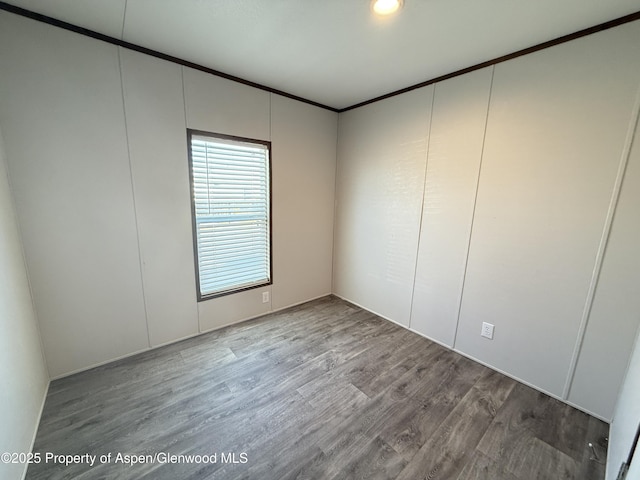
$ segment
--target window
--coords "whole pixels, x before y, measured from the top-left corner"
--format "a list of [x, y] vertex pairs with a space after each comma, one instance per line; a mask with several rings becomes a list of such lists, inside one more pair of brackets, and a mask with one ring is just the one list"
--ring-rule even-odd
[[270, 178], [270, 142], [188, 130], [189, 157], [192, 201], [192, 215], [198, 301], [243, 290], [271, 284]]

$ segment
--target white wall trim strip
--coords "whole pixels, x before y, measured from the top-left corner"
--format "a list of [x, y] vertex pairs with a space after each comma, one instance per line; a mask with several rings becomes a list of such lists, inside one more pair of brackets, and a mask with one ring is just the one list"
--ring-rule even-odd
[[639, 83], [622, 153], [607, 214], [597, 253], [590, 283], [572, 356], [562, 396], [562, 400], [568, 400], [572, 384], [589, 320], [598, 283], [606, 250], [612, 227], [613, 221], [620, 196], [623, 181], [633, 146], [635, 131], [640, 118], [640, 85]]

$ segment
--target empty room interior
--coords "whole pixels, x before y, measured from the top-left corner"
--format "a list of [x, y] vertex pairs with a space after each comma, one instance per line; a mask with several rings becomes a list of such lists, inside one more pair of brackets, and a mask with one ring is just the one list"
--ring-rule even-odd
[[640, 474], [640, 317], [640, 1], [386, 0], [272, 1], [260, 0], [10, 0], [0, 7], [0, 479], [176, 479], [639, 480]]

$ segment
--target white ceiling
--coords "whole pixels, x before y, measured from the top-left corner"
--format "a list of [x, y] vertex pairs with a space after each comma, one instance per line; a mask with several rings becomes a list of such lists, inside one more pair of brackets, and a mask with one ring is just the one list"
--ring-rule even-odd
[[380, 19], [371, 14], [369, 0], [7, 0], [11, 4], [161, 52], [338, 109], [342, 108], [598, 24], [640, 11], [640, 0], [405, 0], [404, 8], [394, 18]]

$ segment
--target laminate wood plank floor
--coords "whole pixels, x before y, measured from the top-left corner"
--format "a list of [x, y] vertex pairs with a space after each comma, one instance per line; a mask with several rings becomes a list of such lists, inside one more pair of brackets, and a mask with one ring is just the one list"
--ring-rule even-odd
[[[604, 476], [602, 439], [608, 435], [608, 425], [594, 418], [340, 299], [330, 296], [51, 382], [34, 448], [43, 461], [29, 466], [26, 479], [281, 480], [285, 479], [534, 480], [601, 480]], [[87, 455], [96, 455], [93, 466], [82, 456], [67, 466], [50, 455]], [[587, 443], [595, 444], [600, 461], [593, 460]], [[133, 465], [125, 455], [141, 456]]]

